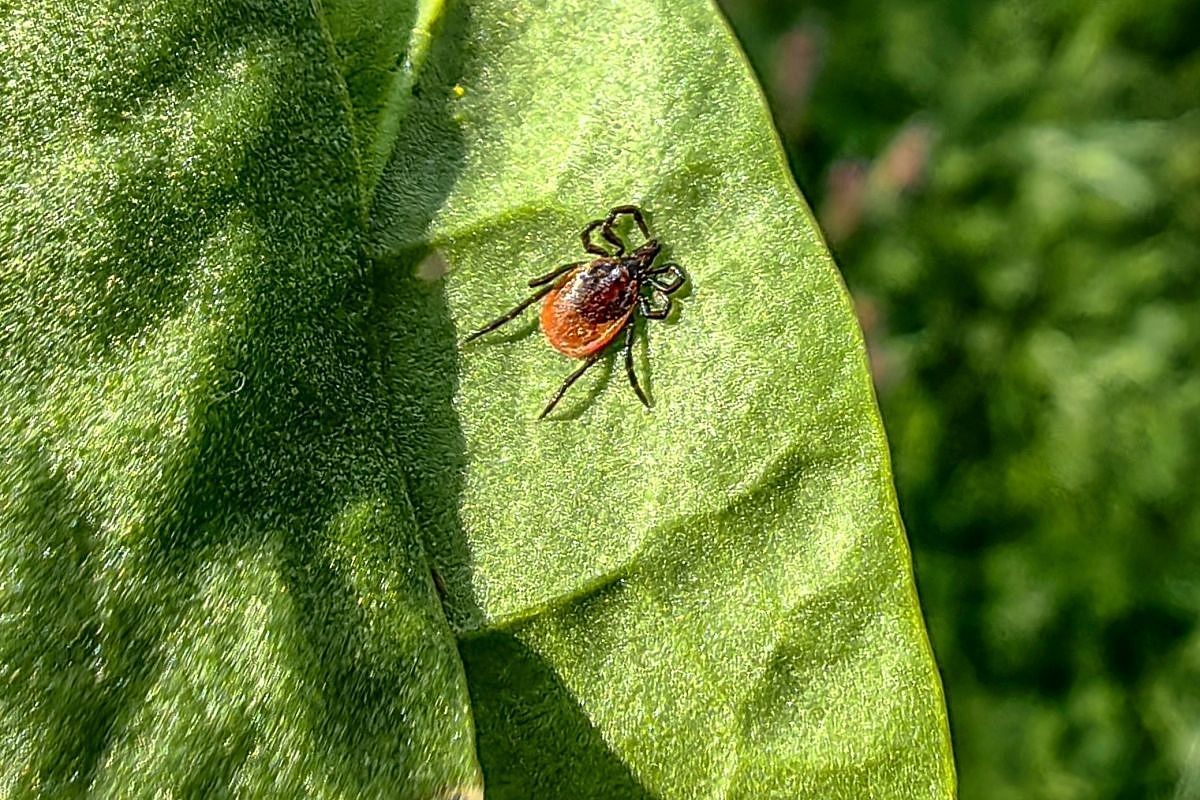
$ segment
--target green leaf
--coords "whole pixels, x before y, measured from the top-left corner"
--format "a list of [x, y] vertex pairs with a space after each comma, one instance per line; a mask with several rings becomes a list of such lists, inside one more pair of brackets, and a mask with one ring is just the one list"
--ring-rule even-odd
[[[409, 484], [423, 528], [444, 545], [450, 615], [459, 629], [490, 796], [947, 797], [954, 792], [941, 690], [919, 615], [861, 340], [844, 288], [784, 164], [764, 106], [728, 31], [709, 6], [645, 2], [619, 11], [566, 1], [535, 9], [482, 1], [443, 20], [443, 35], [462, 43], [448, 60], [434, 59], [372, 209], [373, 249], [396, 301], [392, 314], [392, 385], [436, 431], [461, 428], [431, 461], [416, 456]], [[445, 336], [477, 328], [528, 295], [525, 279], [583, 257], [577, 235], [583, 223], [622, 202], [638, 202], [691, 281], [675, 320], [646, 326], [637, 365], [656, 402], [653, 414], [639, 406], [616, 357], [579, 382], [552, 421], [537, 422], [538, 411], [574, 365], [554, 352], [533, 332], [534, 314], [457, 353]], [[422, 399], [421, 365], [460, 380]], [[432, 315], [442, 336], [412, 335], [412, 307]], [[446, 307], [435, 284], [423, 290], [434, 267], [448, 267]], [[429, 466], [462, 461], [462, 480]], [[437, 413], [453, 393], [456, 415]]]
[[[2, 394], [0, 704], [6, 726], [0, 781], [8, 794], [148, 793], [424, 797], [477, 794], [480, 761], [491, 797], [951, 797], [954, 785], [940, 687], [922, 626], [860, 337], [844, 289], [784, 164], [762, 102], [730, 35], [710, 6], [656, 2], [605, 10], [582, 3], [389, 3], [369, 0], [196, 8], [163, 0], [132, 9], [65, 10], [47, 1], [5, 13], [0, 56], [11, 94], [2, 122], [0, 390]], [[617, 202], [637, 202], [691, 282], [669, 323], [644, 325], [636, 361], [656, 408], [645, 412], [612, 362], [588, 373], [547, 423], [535, 415], [573, 364], [545, 347], [529, 319], [459, 352], [457, 340], [525, 295], [524, 279], [580, 257], [578, 228]]]
[[307, 1], [262, 8], [171, 2], [84, 7], [26, 2], [4, 16], [0, 64], [8, 83], [2, 120], [0, 392], [0, 575], [0, 711], [3, 715], [0, 793], [6, 796], [141, 795], [433, 798], [480, 781], [465, 683], [453, 639], [440, 608], [407, 499], [368, 321], [372, 280], [361, 255], [363, 205], [345, 90], [324, 32]]

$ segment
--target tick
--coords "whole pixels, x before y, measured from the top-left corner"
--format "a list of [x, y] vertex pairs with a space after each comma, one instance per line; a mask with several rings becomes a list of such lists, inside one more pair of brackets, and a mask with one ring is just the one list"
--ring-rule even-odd
[[[624, 332], [624, 360], [629, 383], [641, 401], [648, 409], [652, 406], [638, 382], [633, 363], [633, 348], [636, 318], [640, 315], [649, 320], [663, 320], [670, 314], [673, 303], [671, 296], [687, 280], [682, 268], [673, 263], [653, 266], [661, 251], [661, 244], [651, 236], [641, 210], [632, 204], [613, 207], [606, 217], [588, 223], [580, 233], [584, 251], [599, 258], [565, 264], [546, 274], [528, 281], [528, 286], [540, 288], [508, 312], [468, 336], [464, 344], [492, 331], [517, 317], [529, 306], [541, 299], [540, 326], [549, 344], [560, 353], [585, 362], [567, 377], [541, 413], [539, 419], [548, 415], [573, 383], [601, 359], [604, 350]], [[644, 236], [645, 242], [627, 254], [625, 244], [614, 229], [616, 222], [623, 216], [630, 217]], [[597, 229], [604, 241], [612, 246], [612, 252], [591, 240]]]

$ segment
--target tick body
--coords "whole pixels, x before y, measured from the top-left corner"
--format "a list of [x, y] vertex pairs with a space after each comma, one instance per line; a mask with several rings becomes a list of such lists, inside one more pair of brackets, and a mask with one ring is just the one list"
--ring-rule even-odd
[[[584, 227], [581, 236], [585, 251], [598, 257], [593, 260], [566, 264], [547, 274], [530, 280], [528, 286], [541, 288], [510, 311], [467, 337], [465, 344], [516, 318], [533, 303], [542, 300], [540, 324], [548, 343], [561, 353], [585, 362], [567, 378], [539, 416], [544, 417], [552, 410], [570, 386], [601, 358], [604, 350], [624, 332], [624, 350], [626, 371], [630, 384], [643, 404], [649, 409], [650, 403], [640, 386], [633, 365], [634, 322], [639, 315], [648, 319], [661, 320], [668, 316], [673, 302], [671, 296], [687, 279], [681, 268], [673, 263], [653, 266], [662, 249], [660, 243], [651, 237], [640, 209], [634, 206], [617, 206], [603, 219], [593, 221]], [[621, 216], [631, 217], [646, 240], [629, 254], [613, 226]], [[598, 230], [605, 242], [612, 246], [611, 251], [592, 241], [592, 234]]]

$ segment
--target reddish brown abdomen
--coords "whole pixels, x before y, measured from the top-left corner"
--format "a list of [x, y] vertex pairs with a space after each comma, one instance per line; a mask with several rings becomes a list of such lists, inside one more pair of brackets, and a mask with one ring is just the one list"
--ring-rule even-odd
[[541, 327], [549, 343], [558, 351], [573, 358], [587, 358], [606, 347], [624, 327], [637, 302], [638, 286], [620, 259], [601, 258], [568, 274], [564, 282], [549, 293], [544, 300], [540, 316]]

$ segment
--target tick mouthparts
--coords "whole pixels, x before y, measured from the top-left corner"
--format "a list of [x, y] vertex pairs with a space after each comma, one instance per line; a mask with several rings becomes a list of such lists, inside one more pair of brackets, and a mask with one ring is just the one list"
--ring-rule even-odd
[[641, 261], [643, 266], [648, 267], [655, 259], [661, 250], [661, 246], [657, 239], [649, 239], [636, 250], [635, 255]]

